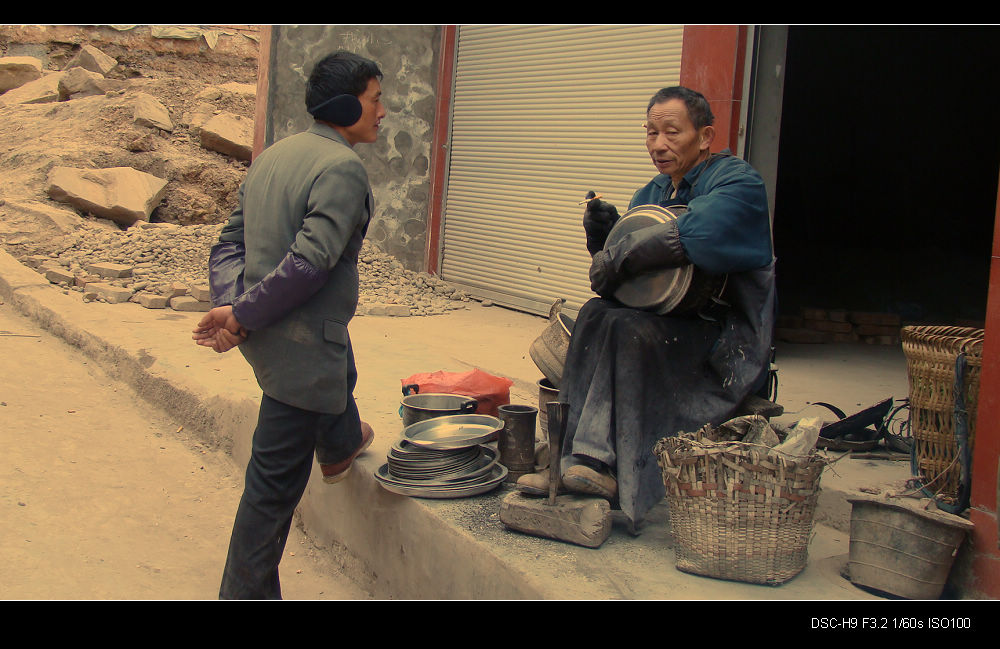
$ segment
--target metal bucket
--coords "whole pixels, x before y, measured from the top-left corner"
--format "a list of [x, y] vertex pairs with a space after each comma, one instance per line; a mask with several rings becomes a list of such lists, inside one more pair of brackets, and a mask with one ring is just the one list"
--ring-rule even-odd
[[462, 395], [435, 393], [411, 394], [401, 400], [401, 415], [404, 427], [433, 418], [454, 415], [474, 413], [478, 406], [478, 400]]
[[974, 527], [972, 523], [963, 518], [937, 510], [931, 511], [912, 505], [899, 504], [868, 498], [851, 498], [852, 512], [848, 570], [851, 583], [907, 599], [936, 599], [940, 597], [956, 554], [966, 536]]
[[561, 313], [561, 309], [565, 300], [559, 299], [550, 307], [549, 324], [529, 347], [529, 355], [546, 378], [557, 388], [560, 384], [569, 344], [575, 320]]

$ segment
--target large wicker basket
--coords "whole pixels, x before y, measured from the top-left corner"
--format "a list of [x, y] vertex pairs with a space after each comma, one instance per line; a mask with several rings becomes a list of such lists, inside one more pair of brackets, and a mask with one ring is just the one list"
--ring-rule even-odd
[[[984, 330], [964, 327], [932, 326], [908, 326], [902, 328], [901, 341], [907, 363], [909, 386], [910, 429], [913, 437], [913, 471], [925, 485], [925, 490], [942, 498], [945, 502], [958, 500], [961, 487], [962, 462], [959, 453], [958, 425], [966, 425], [969, 458], [973, 448], [984, 335]], [[956, 394], [956, 365], [960, 356], [964, 358], [962, 386]]]
[[784, 455], [766, 446], [739, 442], [716, 442], [684, 436], [661, 439], [654, 448], [664, 478], [677, 570], [718, 578], [778, 586], [796, 575], [805, 567], [819, 490], [819, 482], [826, 459], [814, 453], [806, 457]]

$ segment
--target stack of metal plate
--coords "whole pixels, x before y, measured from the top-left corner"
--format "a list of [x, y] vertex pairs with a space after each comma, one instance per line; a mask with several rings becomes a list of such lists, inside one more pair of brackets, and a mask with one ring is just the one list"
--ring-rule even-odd
[[457, 498], [481, 494], [496, 488], [507, 475], [507, 468], [498, 463], [498, 451], [480, 443], [496, 433], [503, 426], [499, 419], [482, 415], [456, 415], [421, 421], [404, 429], [403, 437], [394, 444], [387, 457], [387, 462], [375, 472], [375, 476], [382, 486], [393, 493], [424, 498]]

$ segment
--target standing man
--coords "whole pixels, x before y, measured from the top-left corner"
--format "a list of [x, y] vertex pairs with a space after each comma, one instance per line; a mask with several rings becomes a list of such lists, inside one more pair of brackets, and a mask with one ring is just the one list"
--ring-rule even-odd
[[[675, 221], [648, 226], [606, 246], [607, 236], [620, 215], [614, 205], [591, 199], [583, 217], [591, 259], [590, 279], [597, 295], [582, 307], [575, 324], [563, 372], [559, 398], [570, 406], [562, 452], [563, 488], [618, 501], [632, 527], [665, 495], [663, 482], [652, 448], [659, 438], [727, 421], [746, 397], [762, 389], [768, 376], [775, 309], [775, 281], [768, 206], [763, 179], [749, 164], [727, 152], [710, 153], [714, 135], [713, 116], [705, 96], [682, 86], [660, 89], [648, 102], [645, 145], [659, 174], [633, 196], [629, 208], [641, 205], [688, 206]], [[727, 275], [723, 309], [714, 309], [711, 317], [663, 315], [626, 307], [613, 298], [616, 289], [628, 278], [652, 269], [678, 267], [693, 264], [711, 275]], [[519, 489], [536, 494], [547, 484], [546, 475], [530, 474], [519, 479]]]
[[370, 445], [375, 433], [360, 418], [353, 394], [357, 376], [348, 327], [358, 305], [358, 255], [372, 215], [373, 199], [366, 171], [353, 146], [375, 141], [385, 110], [381, 102], [381, 70], [373, 61], [341, 50], [317, 62], [307, 82], [306, 106], [315, 121], [307, 131], [285, 138], [266, 149], [254, 161], [240, 190], [240, 200], [210, 254], [209, 271], [214, 308], [203, 318], [192, 336], [198, 344], [223, 352], [237, 345], [252, 367], [263, 394], [241, 501], [237, 512], [220, 590], [221, 599], [281, 599], [278, 568], [293, 514], [309, 479], [314, 454], [327, 483], [342, 481], [356, 457]]

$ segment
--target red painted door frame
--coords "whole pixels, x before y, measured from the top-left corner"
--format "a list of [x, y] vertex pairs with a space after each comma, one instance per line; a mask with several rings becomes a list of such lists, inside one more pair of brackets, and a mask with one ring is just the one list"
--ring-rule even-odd
[[1000, 395], [997, 387], [1000, 383], [1000, 291], [1000, 191], [998, 193], [995, 215], [984, 344], [978, 401], [969, 516], [975, 527], [972, 537], [972, 562], [968, 587], [978, 597], [1000, 599], [1000, 532], [998, 528], [998, 496], [1000, 489], [998, 472], [1000, 460]]
[[260, 25], [258, 33], [259, 42], [258, 51], [258, 60], [257, 83], [255, 107], [254, 135], [252, 155], [253, 160], [260, 154], [264, 147], [267, 123], [269, 116], [269, 107], [268, 103], [269, 95], [270, 67], [272, 43], [272, 30], [270, 25]]
[[439, 53], [439, 69], [437, 81], [437, 101], [431, 146], [429, 211], [426, 231], [425, 272], [438, 274], [440, 257], [440, 242], [445, 186], [447, 175], [448, 149], [455, 54], [457, 45], [457, 25], [443, 25], [441, 29]]
[[742, 103], [745, 59], [748, 28], [740, 25], [724, 26], [688, 26], [684, 27], [680, 75], [680, 85], [696, 90], [706, 97], [716, 118], [715, 125], [716, 136], [712, 148], [713, 152], [728, 148], [737, 151]]

